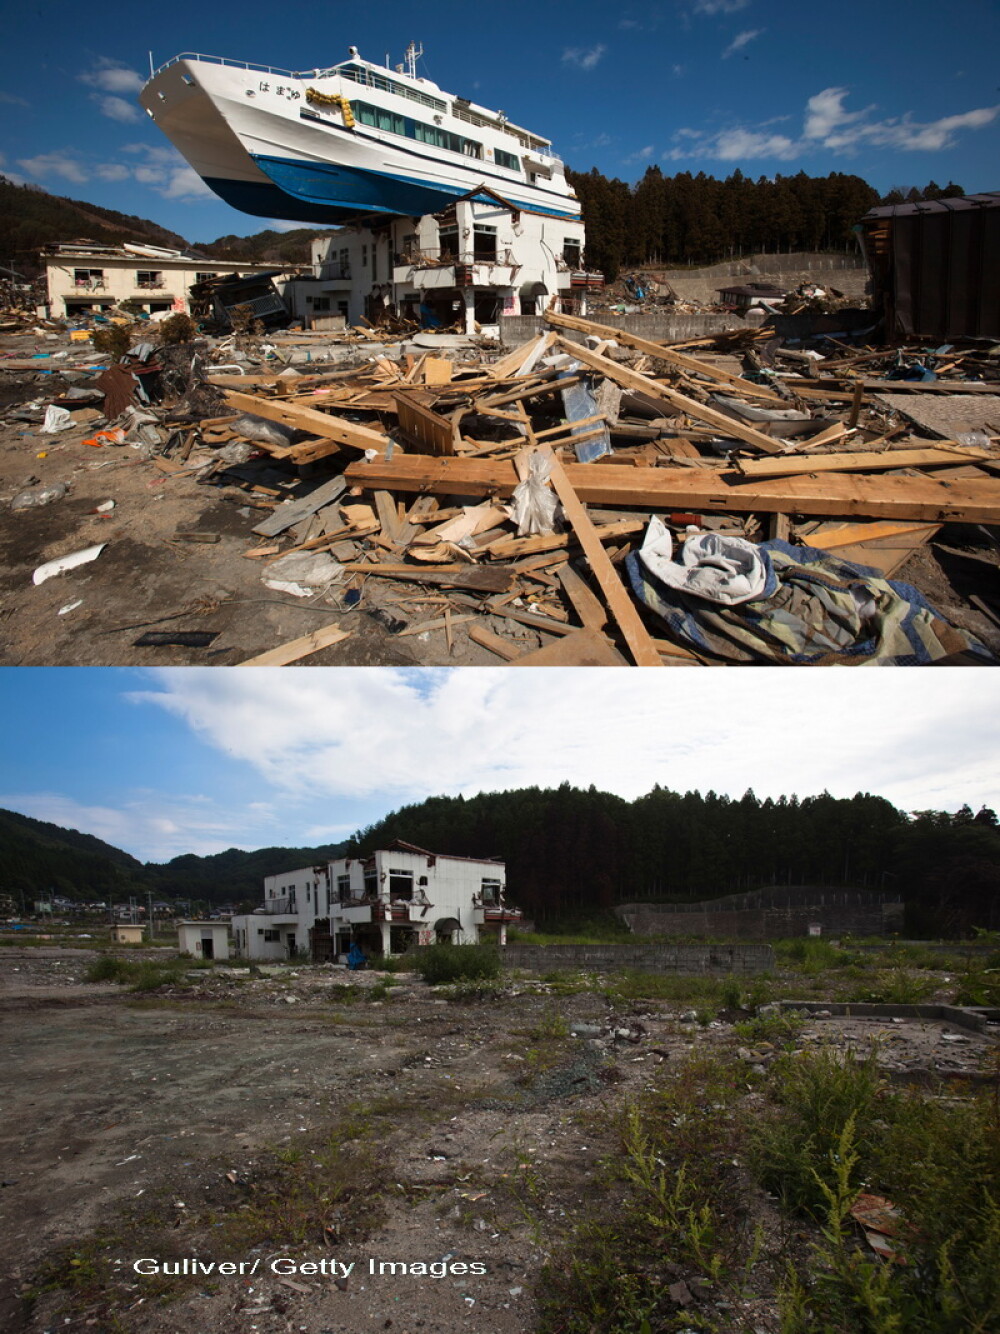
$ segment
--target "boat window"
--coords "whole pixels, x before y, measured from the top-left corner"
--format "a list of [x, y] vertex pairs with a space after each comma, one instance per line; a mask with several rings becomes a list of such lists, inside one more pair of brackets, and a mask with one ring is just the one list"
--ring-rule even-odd
[[520, 161], [517, 155], [509, 153], [507, 151], [497, 148], [494, 153], [495, 161], [497, 165], [516, 171], [520, 170]]
[[354, 102], [351, 106], [358, 123], [393, 133], [454, 152], [481, 159], [483, 155], [482, 144], [433, 125], [429, 125], [364, 102]]

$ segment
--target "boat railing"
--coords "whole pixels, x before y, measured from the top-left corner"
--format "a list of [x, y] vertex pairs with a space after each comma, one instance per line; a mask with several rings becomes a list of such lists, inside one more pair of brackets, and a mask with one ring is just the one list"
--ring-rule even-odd
[[283, 77], [300, 77], [304, 75], [316, 76], [326, 71], [314, 70], [298, 72], [264, 65], [205, 54], [185, 52], [174, 57], [158, 68], [152, 77], [155, 77], [178, 62], [186, 60], [215, 64]]

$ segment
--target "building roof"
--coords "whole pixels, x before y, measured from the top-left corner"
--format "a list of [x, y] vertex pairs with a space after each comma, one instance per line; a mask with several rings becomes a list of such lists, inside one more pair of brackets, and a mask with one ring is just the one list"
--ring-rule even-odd
[[939, 213], [954, 213], [1000, 207], [1000, 191], [996, 191], [942, 199], [910, 202], [877, 207], [870, 210], [864, 215], [862, 222], [873, 221], [880, 219]]

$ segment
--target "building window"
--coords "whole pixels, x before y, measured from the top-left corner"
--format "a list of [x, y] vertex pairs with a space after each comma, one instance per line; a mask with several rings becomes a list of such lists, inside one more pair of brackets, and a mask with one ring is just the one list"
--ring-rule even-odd
[[497, 257], [497, 228], [480, 224], [475, 224], [473, 238], [474, 244], [474, 258], [480, 261], [495, 262]]
[[364, 896], [373, 899], [378, 897], [378, 871], [374, 868], [366, 868], [364, 872]]
[[581, 243], [579, 239], [569, 238], [565, 238], [563, 244], [563, 259], [570, 267], [577, 268], [581, 267], [582, 258]]
[[162, 289], [164, 285], [163, 273], [160, 271], [140, 271], [136, 272], [136, 284], [138, 288], [146, 290]]
[[337, 886], [338, 898], [341, 903], [349, 901], [351, 897], [351, 878], [349, 874], [337, 876]]
[[78, 268], [74, 270], [74, 286], [89, 290], [103, 289], [105, 285], [105, 274], [103, 269]]
[[195, 275], [195, 283], [200, 284], [211, 281], [216, 277], [216, 273], [211, 273], [197, 272]]
[[495, 161], [497, 165], [516, 171], [520, 171], [520, 161], [517, 156], [502, 149], [496, 149], [494, 153]]
[[389, 888], [390, 900], [400, 899], [411, 900], [413, 896], [414, 878], [412, 871], [389, 868]]
[[313, 297], [312, 301], [314, 312], [319, 313], [325, 313], [330, 311], [330, 299], [327, 297]]
[[279, 943], [281, 938], [279, 929], [266, 929], [263, 931], [264, 941], [266, 942]]
[[459, 236], [457, 226], [441, 227], [439, 233], [439, 245], [441, 258], [452, 257], [459, 257]]
[[502, 891], [502, 881], [495, 879], [482, 879], [481, 884], [481, 894], [483, 904], [487, 906], [494, 906], [499, 903]]
[[362, 252], [361, 263], [363, 268], [367, 267], [368, 253], [368, 248], [367, 244], [362, 244]]

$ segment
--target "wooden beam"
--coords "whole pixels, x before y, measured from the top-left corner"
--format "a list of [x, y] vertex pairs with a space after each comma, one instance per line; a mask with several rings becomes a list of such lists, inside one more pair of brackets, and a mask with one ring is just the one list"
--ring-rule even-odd
[[[390, 443], [386, 435], [366, 427], [316, 410], [286, 403], [281, 400], [269, 400], [227, 389], [225, 396], [226, 402], [239, 409], [294, 428], [304, 430], [328, 440], [363, 451], [372, 449], [381, 455]], [[264, 448], [277, 457], [295, 456], [296, 446], [269, 448], [265, 443]]]
[[639, 615], [637, 608], [603, 546], [591, 520], [575, 491], [562, 464], [547, 445], [539, 449], [551, 462], [550, 479], [562, 505], [565, 516], [575, 531], [613, 617], [622, 631], [636, 664], [640, 666], [662, 666], [661, 660]]
[[350, 637], [351, 632], [342, 630], [334, 623], [240, 663], [237, 666], [283, 666], [299, 660], [333, 644], [340, 642]]
[[634, 371], [569, 340], [559, 339], [559, 346], [577, 360], [601, 372], [607, 377], [628, 388], [640, 391], [683, 411], [690, 417], [710, 424], [726, 437], [740, 439], [767, 454], [781, 453], [781, 447], [777, 441], [750, 426], [715, 409]]
[[[754, 459], [734, 459], [738, 471], [745, 476], [753, 478], [765, 478], [827, 472], [856, 472], [883, 471], [896, 468], [917, 468], [953, 466], [957, 460], [954, 452], [931, 447], [923, 449], [843, 452], [820, 455], [790, 455], [780, 458]], [[980, 459], [988, 460], [993, 457], [983, 451], [968, 451], [969, 462]]]
[[584, 629], [601, 631], [607, 623], [607, 614], [603, 605], [583, 579], [569, 563], [558, 568], [557, 576]]
[[476, 624], [469, 628], [468, 637], [506, 661], [510, 661], [522, 655], [521, 648], [502, 638], [481, 624]]
[[456, 565], [431, 568], [422, 566], [390, 562], [375, 564], [359, 562], [350, 562], [343, 565], [344, 569], [368, 576], [372, 575], [395, 578], [405, 582], [427, 583], [490, 592], [506, 592], [514, 577], [513, 572], [501, 567], [487, 567], [475, 565]]
[[[580, 500], [590, 504], [658, 510], [731, 513], [782, 512], [828, 517], [848, 516], [932, 522], [970, 522], [990, 524], [1000, 523], [1000, 479], [989, 477], [940, 480], [922, 476], [866, 476], [858, 474], [817, 474], [779, 479], [748, 479], [734, 469], [717, 472], [677, 467], [641, 468], [612, 464], [566, 464], [565, 472]], [[354, 462], [344, 472], [349, 484], [419, 493], [510, 496], [519, 481], [512, 463], [506, 460], [423, 458], [394, 455], [391, 461]]]
[[578, 317], [547, 311], [545, 315], [546, 322], [556, 327], [568, 329], [616, 341], [670, 364], [732, 388], [737, 388], [746, 396], [783, 405], [785, 401], [774, 391], [695, 358], [613, 326], [606, 326]]

